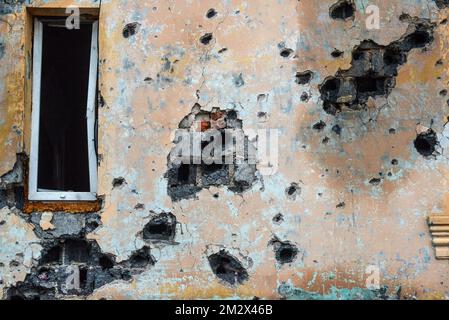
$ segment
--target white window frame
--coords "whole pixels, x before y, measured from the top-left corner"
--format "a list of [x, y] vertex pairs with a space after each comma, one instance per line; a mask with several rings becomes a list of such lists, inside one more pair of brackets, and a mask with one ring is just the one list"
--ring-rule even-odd
[[33, 84], [32, 101], [31, 134], [30, 157], [29, 180], [29, 187], [28, 198], [32, 201], [92, 201], [97, 200], [97, 159], [95, 143], [95, 105], [97, 81], [98, 49], [98, 21], [92, 22], [92, 34], [89, 77], [86, 119], [87, 123], [87, 129], [89, 169], [90, 192], [69, 192], [46, 190], [38, 189], [38, 167], [40, 112], [41, 79], [42, 57], [43, 23], [39, 18], [35, 18], [34, 22], [33, 57]]

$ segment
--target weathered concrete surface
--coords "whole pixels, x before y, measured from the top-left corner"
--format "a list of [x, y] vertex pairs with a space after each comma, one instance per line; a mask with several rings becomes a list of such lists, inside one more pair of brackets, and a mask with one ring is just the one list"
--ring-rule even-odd
[[3, 289], [13, 285], [20, 281], [24, 280], [27, 274], [39, 258], [42, 248], [39, 243], [39, 239], [33, 232], [33, 226], [19, 217], [16, 209], [5, 208], [0, 209], [0, 245], [1, 249], [0, 262], [0, 298], [5, 298]]
[[[442, 22], [449, 14], [447, 8], [438, 8], [434, 0], [356, 1], [355, 18], [344, 21], [330, 19], [329, 9], [337, 0], [227, 1], [172, 0], [168, 1], [102, 0], [100, 20], [100, 90], [102, 103], [99, 109], [99, 194], [105, 198], [100, 222], [85, 237], [96, 241], [104, 253], [115, 255], [115, 263], [126, 262], [140, 247], [149, 246], [156, 263], [131, 278], [108, 283], [95, 291], [88, 299], [107, 298], [138, 299], [157, 298], [291, 298], [296, 299], [449, 298], [448, 262], [435, 260], [426, 221], [430, 213], [449, 213], [449, 171], [447, 133], [448, 97], [441, 92], [449, 86], [448, 24]], [[173, 132], [197, 102], [209, 112], [214, 107], [237, 110], [244, 129], [280, 128], [279, 173], [265, 177], [240, 196], [224, 188], [203, 189], [196, 200], [173, 202], [167, 193], [167, 157], [172, 147]], [[375, 97], [364, 110], [330, 115], [323, 110], [319, 87], [326, 78], [351, 67], [351, 51], [365, 39], [386, 46], [406, 34], [409, 23], [398, 18], [404, 13], [434, 22], [434, 38], [426, 50], [414, 49], [407, 54], [407, 62], [399, 67], [395, 86], [387, 97]], [[1, 11], [0, 96], [0, 175], [9, 172], [29, 141], [23, 141], [23, 81], [27, 66], [23, 47], [24, 13], [22, 5], [7, 5]], [[9, 222], [2, 226], [0, 260], [8, 267], [18, 250], [23, 250], [37, 238], [27, 234], [24, 218], [12, 212]], [[233, 286], [221, 281], [212, 271], [207, 257], [223, 249], [237, 259], [248, 272], [248, 280]], [[140, 233], [152, 217], [167, 211], [176, 216], [178, 224], [173, 242], [145, 241]], [[436, 132], [441, 144], [432, 157], [424, 157], [413, 147], [419, 124]], [[296, 245], [298, 252], [293, 263], [279, 264], [270, 241], [275, 237]], [[42, 221], [31, 218], [41, 239], [64, 236], [67, 225], [48, 221], [47, 214]], [[370, 3], [380, 7], [381, 30], [366, 30], [364, 10]], [[375, 291], [366, 288], [366, 268], [372, 265], [380, 267], [382, 289]], [[23, 279], [28, 268], [13, 270], [1, 269], [5, 289]], [[93, 1], [30, 1], [32, 6], [100, 5]], [[314, 72], [309, 84], [296, 83], [296, 74], [306, 70]], [[292, 197], [287, 191], [293, 182], [301, 189]], [[199, 40], [207, 33], [213, 34], [207, 45]], [[9, 228], [15, 228], [14, 236], [2, 237]], [[205, 17], [211, 7], [218, 13], [212, 18]], [[336, 49], [344, 53], [336, 58], [330, 54]], [[116, 185], [113, 180], [123, 177], [125, 182]], [[284, 220], [272, 221], [281, 212]], [[21, 275], [11, 280], [13, 272]]]

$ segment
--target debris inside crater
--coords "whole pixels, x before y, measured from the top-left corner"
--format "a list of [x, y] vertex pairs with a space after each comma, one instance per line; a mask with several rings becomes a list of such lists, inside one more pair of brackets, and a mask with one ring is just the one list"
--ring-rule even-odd
[[402, 38], [393, 42], [386, 46], [382, 46], [371, 40], [365, 40], [353, 50], [352, 57], [351, 68], [344, 70], [339, 70], [335, 75], [326, 78], [319, 88], [324, 110], [328, 113], [334, 115], [344, 110], [360, 110], [365, 108], [369, 98], [375, 98], [379, 96], [388, 97], [395, 85], [399, 67], [407, 62], [407, 56], [410, 51], [414, 49], [425, 49], [433, 40], [434, 25], [425, 19], [415, 18], [409, 18], [410, 23], [408, 30]]
[[[235, 110], [223, 110], [215, 107], [212, 111], [203, 111], [199, 105], [195, 105], [190, 113], [180, 122], [179, 127], [185, 135], [183, 139], [193, 139], [186, 142], [178, 139], [168, 158], [168, 170], [165, 176], [168, 180], [168, 193], [173, 201], [195, 198], [196, 194], [204, 188], [226, 186], [231, 192], [242, 193], [251, 188], [256, 181], [257, 168], [254, 160], [255, 148], [243, 132], [243, 124]], [[198, 156], [190, 154], [181, 161], [173, 161], [182, 148], [192, 146], [195, 135], [202, 140]], [[221, 155], [216, 151], [209, 149], [215, 143], [221, 151]], [[242, 147], [239, 152], [237, 146], [239, 142]]]

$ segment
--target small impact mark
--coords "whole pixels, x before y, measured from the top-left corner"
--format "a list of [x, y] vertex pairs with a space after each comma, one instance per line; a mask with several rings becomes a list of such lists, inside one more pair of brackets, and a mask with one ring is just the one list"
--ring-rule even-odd
[[249, 276], [247, 270], [243, 266], [240, 261], [225, 250], [221, 250], [217, 253], [213, 254], [208, 257], [209, 264], [213, 272], [218, 278], [227, 283], [231, 285], [240, 284], [248, 280]]
[[144, 240], [159, 241], [168, 241], [172, 242], [174, 240], [176, 233], [177, 220], [175, 216], [171, 213], [166, 213], [164, 212], [154, 217], [147, 223], [143, 229], [142, 235]]
[[279, 240], [276, 236], [271, 241], [270, 239], [269, 245], [273, 246], [273, 249], [275, 253], [275, 257], [279, 264], [286, 264], [291, 263], [296, 260], [299, 251], [296, 245], [295, 245], [288, 241], [283, 241]]
[[287, 48], [285, 48], [280, 51], [280, 53], [281, 57], [285, 58], [289, 58], [294, 54], [294, 50]]
[[435, 153], [437, 145], [438, 145], [438, 141], [436, 133], [433, 129], [428, 129], [427, 131], [420, 133], [414, 141], [414, 145], [416, 150], [423, 156], [425, 157], [429, 157], [433, 155]]
[[209, 19], [211, 19], [217, 15], [217, 11], [213, 8], [212, 8], [208, 10], [206, 14], [206, 17]]
[[291, 185], [290, 186], [286, 188], [285, 192], [288, 199], [294, 201], [298, 197], [301, 195], [302, 190], [298, 183], [291, 183]]
[[274, 222], [272, 223], [278, 224], [282, 224], [283, 220], [284, 222], [284, 217], [282, 213], [278, 213], [278, 214], [274, 216], [272, 220]]
[[297, 72], [295, 78], [296, 76], [296, 78], [295, 82], [300, 85], [305, 85], [309, 84], [312, 78], [314, 73], [312, 71], [308, 70], [301, 72]]
[[137, 22], [133, 22], [126, 25], [125, 26], [123, 29], [122, 34], [124, 38], [128, 38], [135, 35], [138, 31], [141, 25], [141, 24]]
[[204, 34], [204, 35], [200, 37], [200, 42], [204, 45], [208, 45], [211, 41], [213, 38], [213, 34], [211, 33], [208, 33]]
[[354, 19], [354, 16], [356, 9], [354, 2], [351, 0], [339, 0], [339, 1], [330, 7], [330, 17], [335, 20], [345, 20]]
[[112, 185], [114, 189], [117, 188], [119, 188], [125, 185], [126, 184], [126, 180], [122, 177], [117, 177], [119, 178], [114, 178], [112, 182]]

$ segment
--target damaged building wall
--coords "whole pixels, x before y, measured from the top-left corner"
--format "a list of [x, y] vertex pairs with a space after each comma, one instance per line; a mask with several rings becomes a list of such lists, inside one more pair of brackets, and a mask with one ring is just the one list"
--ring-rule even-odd
[[[24, 52], [21, 48], [23, 41], [21, 34], [23, 34], [23, 17], [14, 13], [22, 7], [21, 1], [2, 1], [0, 9], [0, 60], [2, 66], [0, 70], [0, 103], [0, 145], [3, 146], [0, 164], [0, 177], [12, 169], [16, 161], [16, 154], [21, 152], [22, 146], [23, 122], [24, 98], [23, 84], [23, 79], [25, 75], [25, 67]], [[21, 63], [8, 63], [5, 61], [21, 61]]]
[[[31, 68], [30, 54], [25, 47], [26, 7], [100, 6], [100, 1], [44, 1], [0, 0], [0, 172], [1, 180], [0, 197], [0, 285], [2, 298], [85, 299], [211, 298], [372, 299], [449, 298], [448, 261], [436, 259], [426, 218], [431, 214], [449, 214], [449, 188], [448, 135], [449, 97], [448, 11], [446, 1], [420, 0], [325, 1], [303, 0], [262, 1], [102, 0], [100, 9], [99, 120], [99, 195], [104, 199], [99, 213], [75, 214], [61, 212], [22, 214], [24, 175], [15, 175], [16, 160], [28, 155], [27, 129], [24, 85]], [[223, 182], [196, 189], [193, 197], [174, 199], [170, 194], [167, 157], [174, 146], [172, 135], [197, 104], [208, 115], [218, 110], [235, 111], [243, 129], [279, 129], [279, 169], [275, 175], [260, 177], [259, 172], [244, 191], [237, 192]], [[76, 293], [63, 287], [72, 265], [79, 266], [82, 288]], [[380, 30], [367, 30], [365, 8], [369, 5], [380, 7]], [[380, 269], [380, 289], [366, 288], [367, 270], [374, 266]], [[416, 28], [424, 28], [412, 45], [409, 40]], [[338, 85], [325, 87], [327, 79], [338, 78]], [[376, 87], [365, 78], [376, 78]]]

